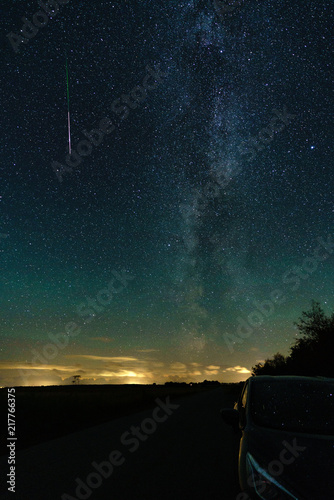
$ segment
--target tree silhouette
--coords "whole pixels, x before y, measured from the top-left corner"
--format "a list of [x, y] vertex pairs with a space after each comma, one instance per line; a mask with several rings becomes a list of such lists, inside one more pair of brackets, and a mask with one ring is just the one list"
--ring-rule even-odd
[[73, 376], [73, 378], [72, 383], [78, 385], [79, 385], [81, 377], [81, 375], [77, 375]]
[[319, 376], [334, 377], [334, 365], [333, 361], [334, 341], [334, 313], [328, 317], [325, 314], [319, 303], [313, 300], [310, 311], [303, 311], [299, 321], [295, 323], [302, 337], [297, 339], [290, 349], [290, 355], [286, 357], [279, 353], [275, 354], [273, 359], [268, 359], [263, 363], [259, 363], [252, 368], [252, 375], [281, 375], [285, 374], [296, 375]]
[[295, 374], [304, 374], [334, 377], [333, 355], [334, 343], [334, 312], [330, 317], [326, 317], [324, 312], [318, 302], [312, 301], [311, 311], [303, 312], [299, 322], [295, 323], [302, 337], [296, 340], [294, 345], [291, 348], [291, 353], [289, 357], [289, 362]]
[[259, 363], [252, 368], [252, 375], [275, 375], [279, 373], [281, 374], [285, 373], [286, 369], [287, 362], [287, 358], [278, 352], [273, 357], [273, 359], [266, 359], [264, 363]]

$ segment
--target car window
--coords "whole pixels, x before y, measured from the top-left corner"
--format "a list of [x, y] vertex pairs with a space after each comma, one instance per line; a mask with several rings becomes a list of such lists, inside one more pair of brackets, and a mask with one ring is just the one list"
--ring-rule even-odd
[[247, 384], [242, 395], [241, 401], [241, 405], [243, 409], [244, 408], [246, 407], [246, 403], [248, 395], [248, 384]]
[[252, 385], [251, 404], [251, 413], [255, 423], [262, 426], [289, 431], [328, 434], [334, 435], [334, 382], [307, 380], [303, 381], [301, 380], [287, 379], [285, 380], [275, 379], [271, 382], [258, 380]]

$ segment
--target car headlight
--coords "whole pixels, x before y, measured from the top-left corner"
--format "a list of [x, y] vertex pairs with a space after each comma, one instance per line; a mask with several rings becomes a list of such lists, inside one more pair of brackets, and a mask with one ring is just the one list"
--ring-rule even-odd
[[253, 488], [260, 499], [265, 500], [297, 500], [299, 499], [287, 490], [263, 468], [258, 463], [248, 451], [246, 458], [248, 485]]

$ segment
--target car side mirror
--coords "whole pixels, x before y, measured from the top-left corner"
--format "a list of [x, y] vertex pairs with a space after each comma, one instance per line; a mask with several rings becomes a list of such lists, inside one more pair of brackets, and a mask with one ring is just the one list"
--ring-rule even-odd
[[220, 410], [220, 412], [221, 416], [225, 423], [232, 426], [234, 430], [234, 431], [238, 431], [239, 427], [239, 412], [235, 409], [227, 408], [225, 408]]

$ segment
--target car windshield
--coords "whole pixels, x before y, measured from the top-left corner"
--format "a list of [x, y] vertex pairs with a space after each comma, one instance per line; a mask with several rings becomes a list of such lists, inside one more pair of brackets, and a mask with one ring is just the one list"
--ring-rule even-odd
[[281, 380], [277, 379], [272, 381], [260, 380], [253, 384], [250, 397], [250, 410], [254, 421], [257, 425], [289, 431], [309, 433], [329, 434], [334, 435], [334, 381], [317, 381], [311, 380], [307, 381], [295, 380], [291, 379]]

